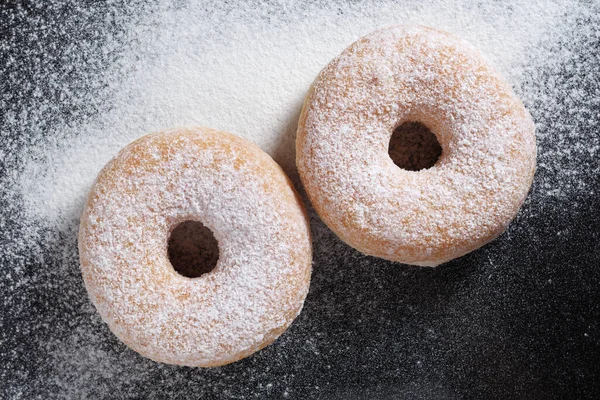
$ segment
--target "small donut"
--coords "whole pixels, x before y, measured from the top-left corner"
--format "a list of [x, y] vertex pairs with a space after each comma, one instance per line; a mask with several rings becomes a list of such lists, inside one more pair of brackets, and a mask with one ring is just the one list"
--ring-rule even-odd
[[[515, 216], [527, 195], [532, 182], [536, 161], [535, 127], [531, 117], [509, 85], [472, 46], [451, 34], [420, 26], [392, 26], [372, 33], [349, 46], [320, 73], [309, 90], [300, 118], [297, 136], [297, 167], [309, 198], [320, 217], [344, 242], [366, 254], [402, 263], [425, 266], [436, 266], [474, 250], [497, 237]], [[434, 133], [441, 147], [441, 156], [431, 168], [411, 172], [397, 167], [387, 152], [393, 130], [403, 124], [419, 122]]]
[[[203, 367], [218, 366], [239, 360], [268, 345], [284, 332], [301, 310], [308, 291], [311, 272], [312, 250], [308, 219], [301, 201], [285, 173], [270, 157], [255, 145], [231, 134], [206, 128], [193, 128], [150, 134], [128, 145], [102, 169], [90, 192], [80, 223], [79, 248], [83, 278], [91, 299], [101, 316], [116, 336], [135, 351], [156, 361], [172, 364]], [[193, 279], [179, 274], [170, 262], [168, 244], [171, 234], [179, 225], [198, 221], [213, 233], [218, 245], [218, 260], [213, 270]]]

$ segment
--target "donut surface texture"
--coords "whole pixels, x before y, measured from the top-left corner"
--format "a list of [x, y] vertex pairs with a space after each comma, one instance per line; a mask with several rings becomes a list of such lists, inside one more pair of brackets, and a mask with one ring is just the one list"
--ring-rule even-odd
[[[147, 135], [127, 146], [102, 169], [89, 195], [80, 225], [79, 248], [83, 277], [91, 300], [110, 329], [129, 347], [152, 360], [173, 364], [205, 367], [223, 365], [243, 358], [271, 343], [284, 332], [301, 310], [308, 291], [312, 259], [312, 249], [308, 220], [302, 203], [285, 173], [270, 157], [254, 144], [231, 134], [205, 128], [192, 128]], [[189, 278], [177, 273], [169, 261], [167, 244], [171, 231], [183, 221], [199, 221], [212, 231], [218, 243], [219, 255], [215, 269], [196, 278]]]
[[[297, 138], [297, 164], [300, 176], [312, 204], [322, 219], [343, 241], [366, 254], [408, 264], [434, 266], [463, 255], [482, 246], [502, 233], [524, 202], [532, 182], [536, 160], [535, 128], [531, 117], [509, 85], [471, 45], [450, 34], [419, 26], [395, 26], [379, 30], [355, 42], [323, 69], [309, 90], [299, 122]], [[393, 129], [407, 122], [419, 122], [435, 133], [443, 152], [432, 168], [408, 172], [396, 166], [387, 153]]]

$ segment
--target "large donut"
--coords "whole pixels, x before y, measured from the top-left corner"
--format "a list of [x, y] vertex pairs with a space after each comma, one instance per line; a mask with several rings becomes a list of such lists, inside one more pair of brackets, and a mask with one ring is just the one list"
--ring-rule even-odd
[[[127, 146], [102, 169], [91, 191], [80, 224], [79, 247], [83, 277], [92, 301], [111, 330], [126, 344], [139, 353], [156, 361], [189, 366], [218, 366], [241, 359], [269, 344], [284, 332], [301, 310], [309, 286], [312, 254], [309, 226], [303, 206], [286, 175], [274, 161], [254, 144], [230, 134], [205, 128], [185, 129], [148, 135]], [[219, 253], [217, 265], [212, 271], [195, 278], [188, 278], [176, 272], [169, 260], [167, 244], [171, 231], [183, 221], [199, 221], [212, 231], [218, 243]]]
[[[364, 253], [408, 264], [434, 266], [470, 252], [498, 236], [514, 217], [525, 199], [533, 179], [536, 154], [534, 126], [532, 119], [509, 85], [483, 58], [475, 49], [459, 38], [443, 32], [420, 26], [395, 26], [377, 31], [355, 42], [330, 63], [318, 76], [310, 89], [300, 118], [297, 139], [297, 163], [300, 175], [312, 204], [325, 223], [345, 242]], [[388, 145], [394, 128], [408, 121], [421, 122], [435, 134], [442, 148], [442, 153], [435, 166], [417, 172], [399, 169], [388, 156]]]

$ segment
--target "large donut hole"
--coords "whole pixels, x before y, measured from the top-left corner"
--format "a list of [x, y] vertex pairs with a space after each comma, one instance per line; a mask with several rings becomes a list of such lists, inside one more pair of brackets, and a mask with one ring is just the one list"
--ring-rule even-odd
[[424, 125], [418, 122], [405, 122], [394, 129], [390, 141], [388, 149], [388, 153], [394, 164], [400, 168], [410, 171], [418, 171], [430, 168], [435, 165], [442, 153], [442, 149], [440, 144], [437, 139], [435, 134]]
[[218, 243], [210, 229], [206, 227], [200, 222], [188, 220], [177, 225], [172, 231], [168, 241], [168, 256], [171, 263], [176, 272], [183, 276], [190, 278], [195, 278], [211, 271], [215, 268], [219, 257], [219, 250]]

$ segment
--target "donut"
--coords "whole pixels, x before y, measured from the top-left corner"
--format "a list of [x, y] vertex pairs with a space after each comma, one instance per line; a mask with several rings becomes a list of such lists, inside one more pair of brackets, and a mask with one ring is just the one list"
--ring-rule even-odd
[[[530, 115], [508, 84], [471, 45], [453, 35], [422, 26], [393, 26], [373, 32], [353, 43], [320, 72], [309, 90], [299, 120], [296, 143], [298, 171], [309, 199], [322, 220], [346, 243], [363, 253], [393, 261], [422, 266], [435, 266], [466, 254], [491, 241], [503, 232], [521, 207], [532, 183], [536, 162], [535, 126]], [[416, 171], [399, 168], [391, 159], [387, 149], [395, 128], [411, 123], [419, 123], [434, 133], [442, 151], [432, 167]]]
[[[302, 203], [285, 173], [271, 158], [254, 144], [231, 134], [206, 128], [183, 128], [145, 136], [122, 149], [101, 171], [92, 187], [81, 218], [78, 242], [83, 279], [92, 302], [112, 332], [131, 349], [155, 361], [186, 366], [207, 367], [223, 365], [244, 358], [271, 343], [284, 332], [300, 312], [309, 287], [312, 259], [312, 247], [308, 219]], [[169, 258], [171, 237], [194, 234], [194, 224], [209, 230], [218, 246], [217, 258], [209, 251], [197, 253], [199, 260], [216, 260], [216, 266], [209, 272], [193, 274], [177, 271]], [[180, 243], [174, 253], [189, 251], [189, 243]]]

